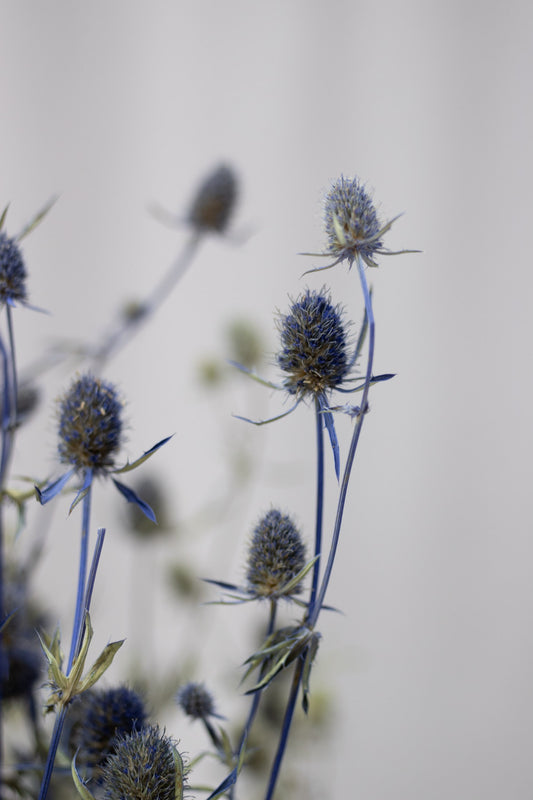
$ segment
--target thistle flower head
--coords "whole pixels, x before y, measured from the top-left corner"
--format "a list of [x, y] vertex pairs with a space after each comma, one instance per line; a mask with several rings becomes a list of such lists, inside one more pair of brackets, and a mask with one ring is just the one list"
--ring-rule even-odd
[[90, 375], [84, 375], [73, 382], [71, 386], [59, 402], [59, 443], [58, 447], [60, 459], [63, 463], [72, 465], [77, 471], [91, 469], [96, 475], [112, 468], [116, 452], [120, 446], [122, 427], [122, 405], [114, 387]]
[[177, 751], [173, 741], [156, 726], [133, 731], [132, 733], [117, 737], [114, 753], [108, 757], [103, 769], [102, 781], [105, 800], [178, 800], [182, 799], [185, 774], [182, 760]]
[[376, 253], [383, 252], [383, 243], [381, 237], [391, 225], [381, 225], [374, 205], [368, 192], [362, 183], [356, 177], [352, 180], [341, 177], [333, 185], [326, 198], [324, 218], [328, 243], [327, 252], [339, 261], [347, 260], [351, 263], [359, 255], [368, 266], [377, 266], [373, 258]]
[[341, 306], [334, 306], [329, 295], [323, 289], [319, 292], [308, 290], [293, 303], [288, 314], [280, 317], [278, 324], [281, 340], [281, 349], [277, 356], [278, 365], [287, 376], [284, 381], [284, 386], [290, 394], [295, 395], [300, 399], [307, 397], [321, 397], [326, 392], [335, 388], [341, 384], [350, 369], [350, 363], [346, 331], [343, 322], [343, 312]]
[[186, 715], [196, 719], [206, 719], [211, 716], [216, 716], [214, 702], [212, 695], [205, 687], [203, 683], [189, 682], [178, 690], [176, 697], [176, 701]]
[[12, 305], [17, 301], [24, 303], [27, 299], [26, 284], [27, 273], [20, 249], [15, 239], [8, 237], [4, 232], [0, 231], [0, 304], [8, 304]]
[[197, 191], [190, 208], [188, 216], [189, 221], [196, 229], [205, 231], [209, 230], [221, 233], [226, 230], [236, 202], [238, 189], [236, 177], [232, 169], [225, 165], [221, 165], [209, 174]]
[[78, 752], [78, 761], [93, 770], [101, 766], [105, 760], [114, 750], [115, 740], [118, 735], [128, 734], [145, 726], [147, 716], [143, 700], [135, 691], [124, 686], [120, 686], [106, 690], [93, 690], [82, 697], [82, 710], [76, 723], [73, 744]]
[[[305, 565], [305, 546], [295, 525], [289, 516], [283, 514], [278, 510], [272, 509], [263, 516], [255, 528], [250, 545], [248, 557], [247, 580], [251, 592], [261, 597], [274, 597], [281, 596], [286, 585], [298, 575]], [[301, 587], [292, 588], [292, 593], [298, 592]]]

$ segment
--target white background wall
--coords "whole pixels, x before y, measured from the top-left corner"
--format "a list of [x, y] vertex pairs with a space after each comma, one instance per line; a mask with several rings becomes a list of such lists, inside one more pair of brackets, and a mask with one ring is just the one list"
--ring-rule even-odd
[[[333, 732], [311, 765], [317, 797], [471, 799], [530, 798], [533, 790], [533, 548], [531, 518], [531, 200], [533, 112], [531, 102], [533, 12], [528, 2], [387, 0], [351, 2], [101, 2], [2, 0], [0, 32], [0, 205], [11, 202], [7, 230], [13, 234], [55, 192], [61, 197], [45, 223], [24, 243], [32, 302], [53, 312], [51, 317], [16, 311], [20, 364], [29, 364], [48, 341], [74, 334], [83, 339], [100, 329], [124, 297], [143, 296], [171, 262], [187, 235], [160, 227], [145, 210], [154, 199], [178, 211], [186, 207], [196, 182], [221, 158], [237, 166], [243, 186], [236, 229], [252, 226], [254, 233], [241, 247], [211, 240], [153, 325], [109, 367], [107, 377], [120, 384], [129, 406], [128, 456], [133, 457], [170, 432], [177, 435], [158, 460], [185, 516], [193, 513], [220, 478], [220, 422], [194, 382], [198, 356], [218, 350], [221, 326], [238, 313], [260, 323], [272, 352], [277, 347], [271, 312], [304, 287], [327, 283], [357, 321], [362, 309], [356, 276], [341, 269], [300, 280], [309, 262], [296, 253], [322, 249], [321, 196], [340, 173], [368, 181], [385, 219], [404, 211], [386, 240], [389, 248], [418, 247], [424, 254], [385, 259], [372, 275], [378, 329], [376, 370], [397, 372], [396, 380], [376, 390], [361, 442], [330, 602], [346, 613], [323, 619], [318, 682], [330, 687], [338, 709]], [[293, 510], [307, 532], [312, 528], [313, 445], [311, 416], [302, 412], [270, 429], [250, 430], [264, 451], [261, 478], [245, 501], [239, 526], [200, 546], [200, 574], [238, 581], [242, 575], [243, 542], [259, 514], [273, 503]], [[143, 637], [128, 607], [129, 539], [109, 529], [97, 595], [97, 640]], [[59, 499], [39, 578], [60, 607], [74, 594], [78, 517], [64, 521], [66, 501]], [[55, 429], [52, 412], [33, 426], [34, 443], [20, 445], [16, 471], [41, 475], [54, 468]], [[232, 609], [201, 610], [203, 632], [212, 618], [227, 638], [228, 657], [208, 658], [207, 670], [215, 682], [238, 665], [247, 652], [234, 642]], [[209, 646], [182, 631], [156, 596], [155, 637], [172, 660]], [[48, 407], [70, 378], [60, 371], [49, 378]], [[93, 525], [119, 522], [96, 498]], [[279, 400], [263, 398], [263, 411], [279, 410]], [[66, 610], [60, 621], [66, 636], [71, 620]], [[173, 729], [187, 747], [188, 731]], [[25, 537], [39, 530], [36, 516]]]

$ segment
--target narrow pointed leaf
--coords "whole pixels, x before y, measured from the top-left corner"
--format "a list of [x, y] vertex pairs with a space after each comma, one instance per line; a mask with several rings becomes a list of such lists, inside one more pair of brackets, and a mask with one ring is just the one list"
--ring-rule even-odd
[[338, 481], [340, 477], [340, 455], [339, 446], [334, 424], [333, 417], [330, 411], [323, 410], [324, 422], [328, 432], [333, 453], [336, 477]]
[[208, 796], [207, 800], [214, 800], [219, 797], [230, 789], [236, 782], [238, 775], [237, 770], [235, 767], [231, 772], [213, 792]]
[[92, 469], [87, 469], [85, 472], [84, 479], [83, 483], [69, 509], [69, 515], [73, 510], [87, 495], [91, 487], [93, 477], [93, 473]]
[[73, 468], [59, 478], [41, 490], [38, 486], [34, 486], [39, 502], [44, 505], [61, 492], [61, 491], [68, 482], [74, 473]]
[[93, 686], [110, 666], [116, 654], [123, 644], [125, 640], [121, 640], [107, 645], [102, 652], [89, 671], [87, 675], [80, 684], [78, 692], [85, 691]]
[[157, 523], [155, 514], [151, 507], [136, 494], [135, 491], [115, 479], [112, 479], [116, 487], [125, 498], [129, 502], [135, 503], [145, 515], [148, 518], [153, 522]]
[[294, 411], [301, 401], [299, 399], [289, 410], [271, 418], [264, 420], [260, 420], [256, 421], [239, 415], [233, 414], [232, 416], [237, 419], [250, 423], [257, 426], [260, 426], [274, 422], [287, 416]]
[[5, 222], [6, 217], [9, 207], [9, 203], [4, 209], [1, 215], [0, 220], [0, 229], [1, 231]]
[[249, 368], [243, 365], [238, 362], [232, 360], [228, 360], [228, 364], [235, 367], [258, 383], [269, 388], [277, 390], [283, 390], [284, 388], [282, 385], [269, 381], [260, 377], [256, 372]]
[[315, 563], [320, 557], [320, 554], [317, 554], [314, 558], [309, 561], [299, 572], [280, 589], [279, 594], [282, 595], [289, 595], [299, 584], [308, 573]]
[[18, 241], [20, 241], [30, 233], [33, 231], [46, 215], [55, 203], [59, 197], [56, 196], [51, 199], [44, 207], [42, 210], [37, 213], [34, 217], [22, 230], [17, 237]]
[[133, 462], [128, 462], [122, 468], [112, 471], [117, 474], [128, 472], [136, 468], [150, 458], [153, 454], [170, 440], [174, 436], [169, 436], [160, 441], [147, 451], [144, 452], [142, 456], [137, 459]]
[[175, 747], [172, 747], [172, 753], [174, 762], [176, 778], [175, 781], [174, 800], [183, 800], [184, 784], [184, 766], [183, 761], [179, 753]]
[[71, 772], [74, 783], [77, 790], [81, 797], [85, 800], [96, 800], [92, 794], [87, 788], [80, 776], [76, 766], [76, 753], [71, 763]]

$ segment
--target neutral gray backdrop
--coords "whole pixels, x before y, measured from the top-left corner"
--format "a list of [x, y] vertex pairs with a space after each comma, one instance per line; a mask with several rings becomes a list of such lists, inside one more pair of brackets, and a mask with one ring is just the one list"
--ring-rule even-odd
[[[0, 31], [0, 204], [11, 202], [7, 230], [14, 233], [54, 193], [61, 197], [43, 225], [25, 243], [32, 302], [53, 312], [49, 317], [21, 310], [16, 317], [20, 364], [29, 365], [47, 342], [73, 334], [84, 340], [101, 327], [125, 297], [143, 297], [179, 251], [187, 234], [158, 226], [146, 209], [155, 200], [177, 211], [185, 209], [197, 181], [220, 159], [236, 165], [243, 184], [235, 230], [253, 232], [241, 245], [211, 240], [156, 321], [106, 372], [128, 398], [128, 455], [132, 458], [168, 433], [176, 435], [157, 462], [178, 499], [180, 515], [193, 515], [224, 470], [219, 431], [231, 432], [230, 412], [251, 413], [244, 387], [218, 416], [195, 383], [195, 363], [211, 351], [223, 357], [220, 328], [237, 313], [258, 322], [271, 352], [277, 347], [272, 312], [304, 287], [327, 283], [357, 321], [362, 309], [357, 279], [343, 267], [320, 276], [299, 277], [311, 263], [297, 253], [322, 249], [321, 200], [333, 178], [358, 175], [371, 187], [384, 219], [405, 211], [388, 236], [388, 246], [420, 248], [424, 254], [384, 258], [372, 275], [377, 323], [376, 370], [397, 372], [396, 380], [375, 390], [362, 438], [330, 601], [345, 613], [325, 618], [316, 682], [330, 691], [336, 719], [326, 738], [302, 764], [302, 784], [308, 796], [386, 799], [527, 800], [533, 794], [533, 550], [531, 514], [531, 231], [533, 12], [526, 1], [495, 2], [403, 0], [301, 2], [73, 2], [2, 0]], [[302, 412], [267, 430], [249, 429], [263, 455], [261, 472], [244, 503], [238, 525], [199, 546], [199, 574], [233, 580], [242, 578], [243, 544], [258, 515], [273, 503], [292, 510], [308, 532], [312, 529], [313, 440], [311, 415]], [[205, 650], [207, 675], [215, 684], [234, 672], [247, 651], [235, 638], [232, 609], [205, 609], [196, 639], [174, 605], [170, 613], [156, 579], [152, 640], [167, 653], [147, 662]], [[135, 570], [127, 537], [112, 531], [104, 486], [98, 489], [93, 522], [110, 526], [95, 604], [96, 645], [124, 636], [138, 645], [144, 635], [138, 616], [129, 613], [128, 569]], [[38, 579], [65, 610], [58, 621], [67, 635], [77, 556], [77, 517], [65, 520], [66, 502], [59, 500]], [[32, 476], [54, 471], [55, 427], [51, 410], [32, 426], [33, 443], [22, 443], [13, 469]], [[191, 730], [169, 716], [168, 727], [192, 753]], [[48, 407], [70, 378], [59, 370], [50, 377]], [[265, 414], [279, 410], [279, 397], [255, 397]], [[221, 635], [228, 648], [227, 660], [208, 648]], [[155, 545], [150, 568], [156, 571], [163, 552]]]

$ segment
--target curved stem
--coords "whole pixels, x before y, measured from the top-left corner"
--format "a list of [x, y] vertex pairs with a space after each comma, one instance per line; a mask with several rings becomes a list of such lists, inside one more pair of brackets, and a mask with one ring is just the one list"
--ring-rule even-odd
[[154, 289], [148, 299], [140, 306], [139, 313], [121, 319], [114, 330], [106, 337], [94, 355], [94, 365], [96, 370], [100, 369], [105, 361], [132, 338], [134, 334], [158, 309], [190, 265], [202, 239], [202, 232], [194, 231], [190, 236], [183, 250], [159, 283]]
[[314, 555], [318, 557], [314, 564], [312, 582], [308, 612], [308, 616], [312, 615], [314, 609], [318, 587], [320, 568], [320, 557], [322, 546], [323, 512], [324, 496], [324, 450], [323, 419], [320, 410], [320, 404], [318, 398], [315, 398], [315, 416], [317, 451], [317, 479], [316, 502], [315, 531], [315, 548]]
[[369, 290], [362, 260], [358, 257], [357, 264], [364, 299], [369, 331], [369, 343], [365, 384], [362, 395], [361, 406], [361, 412], [357, 420], [351, 442], [341, 485], [331, 546], [316, 604], [309, 618], [309, 626], [314, 628], [323, 603], [331, 575], [341, 530], [347, 492], [352, 468], [367, 407], [370, 384], [372, 376], [375, 341], [375, 325], [373, 313], [371, 296]]

